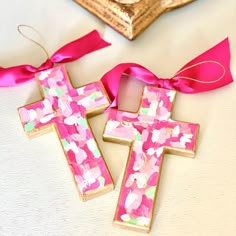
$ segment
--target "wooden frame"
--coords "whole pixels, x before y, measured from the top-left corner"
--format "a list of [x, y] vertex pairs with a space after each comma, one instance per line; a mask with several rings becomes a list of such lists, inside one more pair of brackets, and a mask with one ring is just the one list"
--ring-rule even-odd
[[[101, 19], [110, 26], [130, 40], [132, 40], [136, 37], [143, 31], [159, 16], [163, 13], [170, 10], [177, 8], [194, 1], [195, 0], [132, 0], [73, 0], [92, 13]], [[122, 2], [134, 2], [136, 3], [129, 4], [119, 3]]]

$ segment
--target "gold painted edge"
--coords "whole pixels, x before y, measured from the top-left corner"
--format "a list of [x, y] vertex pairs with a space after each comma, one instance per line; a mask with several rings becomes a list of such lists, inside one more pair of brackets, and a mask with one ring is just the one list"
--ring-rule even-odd
[[135, 225], [124, 222], [120, 222], [120, 221], [113, 220], [113, 225], [123, 229], [133, 230], [138, 232], [142, 232], [149, 233], [150, 231], [150, 227], [140, 226]]

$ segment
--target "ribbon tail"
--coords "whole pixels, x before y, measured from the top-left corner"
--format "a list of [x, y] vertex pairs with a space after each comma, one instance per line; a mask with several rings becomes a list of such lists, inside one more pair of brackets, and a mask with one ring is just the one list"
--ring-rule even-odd
[[53, 54], [50, 59], [54, 63], [62, 63], [71, 62], [78, 59], [83, 56], [87, 54], [111, 45], [111, 44], [102, 39], [99, 34], [98, 31], [94, 30], [86, 35], [74, 41], [73, 41], [62, 47]]
[[188, 63], [179, 71], [175, 75], [172, 79], [173, 81], [173, 87], [177, 90], [184, 93], [196, 93], [208, 91], [219, 88], [233, 82], [233, 78], [230, 69], [230, 47], [228, 38], [227, 38], [221, 42], [205, 52]]
[[8, 87], [15, 86], [21, 83], [23, 83], [30, 80], [34, 78], [34, 74], [37, 69], [35, 67], [28, 65], [19, 65], [21, 66], [16, 66], [8, 68], [6, 68], [0, 67], [0, 87]]

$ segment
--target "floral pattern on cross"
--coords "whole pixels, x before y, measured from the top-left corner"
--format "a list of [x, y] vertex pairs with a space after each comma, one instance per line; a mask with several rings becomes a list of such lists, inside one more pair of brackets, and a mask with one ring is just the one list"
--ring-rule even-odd
[[160, 171], [164, 154], [168, 153], [194, 157], [196, 137], [199, 129], [199, 124], [193, 124], [171, 120], [171, 112], [176, 92], [171, 90], [161, 89], [156, 87], [146, 86], [144, 88], [141, 104], [137, 113], [133, 113], [111, 109], [105, 129], [104, 134], [104, 139], [108, 141], [131, 144], [131, 149], [122, 184], [114, 221], [117, 224], [145, 231], [150, 230], [155, 198], [160, 177]]
[[110, 103], [105, 91], [101, 82], [95, 82], [76, 89], [73, 88], [69, 80], [64, 66], [60, 66], [41, 72], [36, 75], [44, 100], [19, 108], [19, 113], [25, 132], [31, 137], [36, 136], [51, 130], [56, 130], [65, 153], [68, 162], [71, 169], [81, 197], [84, 200], [88, 199], [113, 189], [113, 182], [99, 148], [87, 121], [87, 115], [91, 116], [103, 112]]

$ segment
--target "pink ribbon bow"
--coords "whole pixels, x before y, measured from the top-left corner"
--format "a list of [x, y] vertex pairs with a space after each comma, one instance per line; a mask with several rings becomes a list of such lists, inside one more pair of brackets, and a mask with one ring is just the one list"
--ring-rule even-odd
[[81, 38], [69, 43], [62, 47], [58, 50], [47, 60], [43, 64], [38, 67], [35, 67], [31, 65], [23, 65], [15, 66], [7, 68], [0, 67], [0, 87], [6, 87], [15, 86], [22, 83], [30, 80], [34, 78], [34, 74], [40, 71], [48, 69], [53, 67], [55, 63], [62, 63], [71, 62], [78, 59], [83, 56], [91, 52], [101, 49], [110, 45], [110, 44], [105, 41], [100, 37], [98, 31], [94, 30]]
[[131, 76], [150, 85], [154, 85], [163, 88], [170, 89], [174, 89], [183, 93], [196, 93], [208, 91], [219, 88], [233, 82], [233, 79], [230, 70], [230, 50], [228, 38], [227, 38], [215, 46], [194, 59], [188, 63], [177, 72], [173, 77], [169, 79], [165, 79], [159, 78], [154, 74], [143, 66], [133, 63], [123, 63], [116, 66], [104, 75], [101, 80], [108, 93], [112, 103], [110, 107], [117, 107], [118, 103], [118, 95], [120, 80], [124, 74]]

